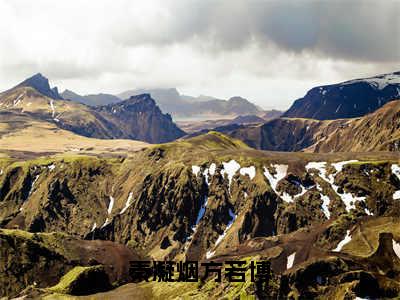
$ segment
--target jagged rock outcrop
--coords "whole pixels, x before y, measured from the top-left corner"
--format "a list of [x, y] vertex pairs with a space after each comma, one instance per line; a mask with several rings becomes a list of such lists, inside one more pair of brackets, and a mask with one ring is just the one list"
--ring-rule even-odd
[[185, 133], [174, 124], [170, 115], [168, 114], [163, 114], [149, 94], [143, 94], [141, 95], [133, 96], [127, 100], [118, 103], [97, 107], [96, 110], [105, 120], [112, 123], [116, 131], [112, 133], [114, 138], [126, 138], [146, 141], [152, 143], [159, 143], [171, 141], [183, 136]]
[[57, 87], [51, 88], [49, 84], [49, 80], [40, 73], [38, 73], [25, 80], [19, 84], [15, 87], [12, 89], [23, 87], [29, 87], [33, 88], [39, 92], [40, 93], [50, 98], [55, 99], [63, 99], [58, 92], [58, 91]]

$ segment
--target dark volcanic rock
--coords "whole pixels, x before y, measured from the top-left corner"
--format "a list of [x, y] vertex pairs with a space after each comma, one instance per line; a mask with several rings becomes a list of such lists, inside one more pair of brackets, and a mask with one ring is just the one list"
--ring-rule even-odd
[[97, 107], [96, 110], [101, 116], [110, 121], [119, 129], [119, 132], [115, 132], [114, 138], [126, 138], [146, 141], [152, 143], [159, 143], [172, 141], [186, 134], [174, 124], [170, 115], [168, 114], [163, 114], [149, 94], [141, 94], [143, 95], [133, 96], [129, 99], [115, 104], [111, 104], [104, 106]]
[[33, 76], [27, 79], [16, 86], [15, 88], [24, 87], [31, 87], [35, 89], [42, 94], [53, 99], [61, 99], [63, 98], [59, 95], [57, 87], [51, 88], [50, 89], [49, 80], [40, 73], [38, 73]]
[[311, 118], [321, 120], [358, 117], [370, 113], [374, 111], [388, 102], [400, 98], [400, 71], [395, 73], [382, 75], [370, 78], [358, 79], [336, 84], [316, 87], [307, 92], [305, 96], [295, 101], [288, 111], [283, 115], [284, 117]]

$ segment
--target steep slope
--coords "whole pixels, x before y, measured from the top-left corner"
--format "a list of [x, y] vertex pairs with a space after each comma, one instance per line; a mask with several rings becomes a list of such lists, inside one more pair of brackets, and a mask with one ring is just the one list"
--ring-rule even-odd
[[257, 149], [281, 151], [331, 152], [398, 151], [400, 146], [400, 101], [391, 101], [375, 112], [359, 118], [318, 121], [313, 119], [289, 118], [280, 118], [272, 120], [261, 125], [255, 125], [217, 128], [217, 130], [230, 135], [243, 141], [250, 146]]
[[305, 96], [295, 101], [289, 109], [283, 116], [294, 118], [309, 118], [322, 120], [359, 117], [365, 115], [374, 111], [388, 102], [399, 98], [400, 94], [400, 72], [393, 72], [395, 73], [381, 75], [369, 78], [351, 80], [342, 83], [316, 87], [307, 92]]
[[126, 138], [146, 141], [152, 143], [161, 143], [171, 141], [183, 136], [185, 133], [174, 124], [170, 115], [168, 114], [163, 114], [149, 94], [143, 94], [141, 95], [133, 96], [129, 99], [115, 104], [111, 104], [104, 106], [100, 106], [95, 108], [98, 114], [114, 125], [117, 130], [112, 136], [116, 138]]
[[55, 99], [61, 99], [63, 98], [59, 95], [57, 87], [51, 88], [50, 87], [48, 79], [41, 74], [42, 73], [38, 73], [25, 80], [19, 84], [15, 87], [12, 89], [23, 87], [30, 87], [36, 90], [40, 93], [50, 98]]
[[68, 90], [66, 90], [60, 94], [65, 99], [66, 99], [81, 103], [91, 106], [105, 105], [122, 101], [122, 99], [116, 96], [109, 94], [99, 93], [101, 94], [91, 94], [82, 96], [77, 94], [72, 91]]

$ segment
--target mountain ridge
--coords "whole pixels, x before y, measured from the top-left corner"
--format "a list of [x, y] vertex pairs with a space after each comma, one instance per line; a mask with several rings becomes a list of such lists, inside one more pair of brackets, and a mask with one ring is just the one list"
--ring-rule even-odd
[[372, 112], [379, 108], [388, 102], [400, 98], [400, 71], [371, 77], [345, 81], [340, 83], [315, 87], [309, 90], [303, 98], [295, 100], [291, 107], [283, 114], [283, 117], [300, 118], [307, 118], [323, 120], [345, 118], [350, 118], [362, 116]]

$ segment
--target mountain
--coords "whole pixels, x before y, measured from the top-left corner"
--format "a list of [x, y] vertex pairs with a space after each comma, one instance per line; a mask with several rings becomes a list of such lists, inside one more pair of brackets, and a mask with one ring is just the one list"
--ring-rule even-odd
[[50, 98], [55, 99], [64, 99], [59, 95], [57, 87], [51, 88], [50, 89], [49, 80], [40, 73], [38, 73], [25, 80], [13, 88], [14, 89], [22, 87], [29, 87], [33, 88], [39, 92], [40, 93]]
[[61, 129], [70, 131], [81, 136], [103, 139], [134, 139], [151, 143], [160, 143], [174, 140], [186, 134], [176, 126], [172, 121], [171, 116], [162, 114], [155, 102], [149, 95], [139, 95], [118, 103], [104, 106], [92, 107], [76, 102], [59, 99], [54, 99], [46, 96], [41, 93], [32, 86], [37, 86], [39, 81], [48, 83], [48, 80], [41, 76], [39, 78], [35, 75], [14, 88], [5, 92], [0, 95], [0, 112], [13, 112], [22, 115], [27, 116], [33, 120], [49, 122]]
[[183, 136], [186, 133], [180, 129], [174, 124], [170, 115], [168, 114], [163, 114], [149, 94], [143, 94], [130, 97], [129, 99], [118, 103], [95, 107], [95, 111], [101, 116], [109, 122], [111, 122], [116, 129], [113, 133], [113, 137], [118, 138], [126, 138], [138, 140], [143, 140], [152, 143], [161, 143], [171, 141]]
[[[280, 299], [284, 295], [294, 294], [307, 299], [321, 297], [335, 299], [362, 297], [383, 298], [400, 293], [399, 244], [400, 209], [398, 199], [400, 187], [398, 157], [396, 153], [331, 153], [327, 154], [263, 152], [252, 149], [241, 142], [219, 133], [212, 132], [192, 139], [154, 146], [131, 153], [123, 159], [100, 156], [59, 155], [24, 161], [0, 159], [0, 238], [2, 245], [0, 259], [0, 295], [7, 297], [26, 296], [33, 299], [58, 294], [82, 295], [94, 293], [92, 276], [102, 283], [95, 286], [106, 289], [120, 287], [104, 294], [94, 295], [97, 299], [120, 298], [128, 292], [142, 299], [160, 298], [168, 299], [178, 295], [217, 298], [219, 294], [235, 299], [245, 295]], [[155, 281], [123, 284], [132, 280], [125, 274], [128, 260], [150, 260], [220, 262], [242, 260], [247, 267], [253, 261], [270, 261], [266, 271], [269, 279], [263, 288], [250, 280], [250, 270], [246, 271], [246, 282], [242, 284], [229, 283], [223, 275], [223, 283], [215, 283], [213, 278], [206, 278], [200, 283], [162, 283]], [[20, 271], [15, 274], [15, 265]]]
[[330, 120], [321, 121], [312, 119], [292, 118], [280, 118], [269, 121], [264, 124], [260, 125], [236, 126], [235, 128], [227, 127], [218, 128], [217, 130], [223, 132], [241, 140], [253, 147], [258, 149], [280, 151], [332, 152], [355, 152], [378, 151], [400, 151], [400, 126], [400, 101], [391, 101], [373, 113], [364, 116], [359, 118]]
[[241, 125], [251, 124], [264, 123], [268, 120], [279, 117], [283, 113], [279, 111], [274, 110], [272, 111], [266, 111], [262, 114], [266, 118], [262, 118], [256, 115], [240, 115], [232, 119], [211, 120], [199, 121], [177, 121], [178, 126], [188, 134], [192, 134], [202, 132], [205, 130], [212, 130], [216, 128], [228, 126], [236, 124]]
[[357, 79], [335, 84], [316, 87], [307, 92], [305, 96], [295, 101], [288, 111], [284, 113], [283, 117], [300, 118], [309, 118], [321, 120], [359, 117], [374, 111], [388, 102], [399, 98], [400, 94], [400, 72], [395, 72], [369, 78]]
[[163, 112], [169, 113], [175, 118], [180, 119], [195, 118], [204, 120], [211, 119], [220, 119], [230, 117], [235, 117], [239, 115], [250, 114], [257, 114], [262, 113], [261, 109], [244, 98], [238, 97], [233, 97], [228, 100], [222, 100], [207, 96], [201, 96], [197, 98], [188, 96], [181, 95], [175, 88], [171, 89], [143, 89], [127, 91], [118, 95], [118, 97], [122, 98], [143, 93], [151, 94]]
[[82, 96], [71, 91], [68, 89], [61, 93], [61, 96], [65, 99], [70, 100], [81, 103], [91, 106], [95, 106], [104, 105], [115, 103], [122, 101], [122, 99], [116, 96], [109, 94], [102, 94], [104, 93], [97, 94], [93, 94]]

